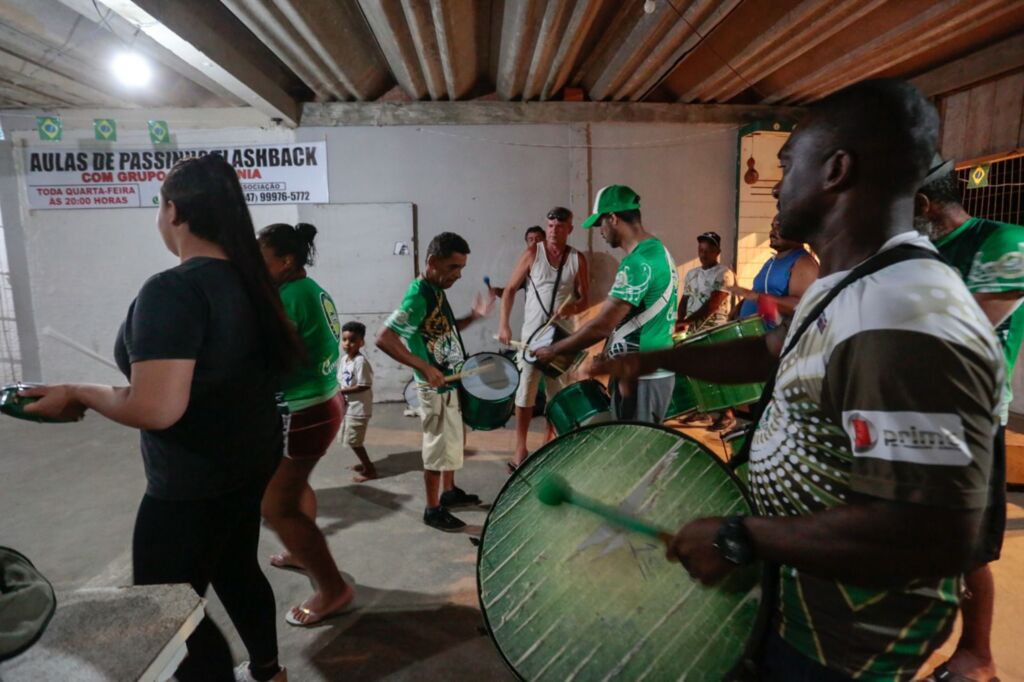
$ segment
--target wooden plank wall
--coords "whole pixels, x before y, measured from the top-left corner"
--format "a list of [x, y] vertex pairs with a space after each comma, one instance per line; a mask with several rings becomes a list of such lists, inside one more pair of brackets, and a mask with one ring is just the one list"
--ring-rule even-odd
[[950, 95], [939, 97], [938, 104], [942, 123], [941, 140], [941, 151], [944, 157], [958, 162], [1012, 152], [1024, 147], [1024, 72], [1017, 72]]

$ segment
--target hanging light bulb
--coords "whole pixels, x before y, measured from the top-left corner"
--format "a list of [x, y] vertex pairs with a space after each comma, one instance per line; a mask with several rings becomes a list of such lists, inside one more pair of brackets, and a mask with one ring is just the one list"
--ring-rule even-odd
[[117, 55], [111, 63], [111, 72], [125, 85], [132, 87], [141, 87], [146, 85], [150, 80], [152, 73], [149, 63], [135, 52], [125, 52]]
[[645, 0], [643, 7], [643, 11], [647, 14], [652, 14], [656, 8], [656, 4], [655, 0]]

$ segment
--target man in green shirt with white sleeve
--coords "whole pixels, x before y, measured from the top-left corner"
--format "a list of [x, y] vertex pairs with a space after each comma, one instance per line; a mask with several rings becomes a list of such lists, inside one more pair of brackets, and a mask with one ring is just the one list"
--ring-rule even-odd
[[[678, 275], [674, 261], [663, 243], [644, 228], [641, 219], [639, 194], [624, 185], [611, 185], [601, 189], [595, 198], [593, 213], [583, 224], [584, 228], [598, 227], [609, 246], [620, 248], [627, 254], [621, 262], [607, 299], [595, 317], [574, 334], [536, 353], [537, 359], [543, 363], [560, 354], [582, 350], [606, 338], [605, 353], [612, 357], [629, 352], [645, 352], [672, 347], [672, 334], [677, 312]], [[615, 419], [661, 424], [672, 395], [675, 380], [672, 372], [658, 369], [628, 384], [616, 383], [612, 389], [612, 408]]]
[[973, 569], [965, 575], [966, 596], [962, 601], [963, 631], [954, 655], [931, 675], [936, 680], [958, 679], [987, 680], [995, 678], [996, 670], [991, 650], [990, 637], [994, 607], [994, 580], [989, 564], [999, 558], [1006, 525], [1006, 474], [1005, 431], [1012, 394], [1011, 379], [1024, 334], [1024, 227], [970, 216], [961, 205], [961, 189], [951, 161], [944, 162], [938, 157], [916, 198], [915, 227], [929, 235], [942, 256], [958, 271], [978, 305], [992, 324], [1003, 351], [1007, 378], [999, 408], [999, 427], [994, 444], [990, 494]]
[[465, 492], [455, 485], [455, 472], [463, 467], [464, 430], [458, 395], [454, 384], [446, 380], [458, 372], [467, 356], [459, 332], [473, 322], [486, 316], [493, 307], [494, 297], [487, 299], [477, 296], [470, 314], [460, 319], [455, 319], [445, 293], [461, 276], [470, 251], [467, 242], [455, 233], [445, 232], [436, 236], [428, 246], [425, 272], [410, 284], [400, 305], [389, 317], [377, 337], [377, 346], [392, 358], [413, 369], [418, 385], [419, 410], [423, 435], [422, 450], [426, 496], [424, 524], [446, 532], [459, 532], [466, 524], [449, 512], [449, 508], [479, 505], [479, 497]]

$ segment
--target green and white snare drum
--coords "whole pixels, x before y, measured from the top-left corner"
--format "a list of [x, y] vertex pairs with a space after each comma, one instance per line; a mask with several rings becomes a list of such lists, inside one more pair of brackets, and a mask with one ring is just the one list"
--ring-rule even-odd
[[[712, 412], [756, 402], [760, 397], [765, 383], [737, 384], [715, 384], [690, 378], [690, 384], [699, 410], [704, 413]], [[680, 346], [703, 345], [712, 345], [738, 339], [763, 336], [765, 332], [763, 323], [760, 317], [750, 317], [713, 328], [695, 335], [689, 336], [679, 344]]]
[[465, 424], [476, 430], [493, 430], [503, 427], [512, 415], [514, 408], [514, 398], [519, 382], [519, 372], [513, 361], [499, 354], [487, 352], [471, 355], [464, 363], [460, 372], [466, 375], [460, 381], [459, 390], [460, 404]]
[[548, 405], [546, 415], [556, 434], [563, 435], [582, 426], [611, 420], [611, 403], [606, 389], [601, 383], [593, 379], [588, 379], [566, 387], [559, 391]]
[[656, 525], [672, 530], [697, 517], [751, 514], [751, 506], [740, 484], [719, 459], [699, 442], [662, 426], [633, 423], [607, 423], [584, 427], [553, 440], [534, 454], [512, 475], [492, 505], [482, 534], [477, 569], [480, 602], [489, 633], [507, 663], [524, 680], [723, 680], [736, 675], [763, 627], [761, 565], [752, 565], [736, 571], [720, 584], [710, 589], [691, 579], [682, 567], [665, 559], [665, 549], [657, 540], [608, 525], [599, 517], [570, 505], [545, 507], [533, 491], [543, 477], [557, 472], [579, 493], [640, 516]]

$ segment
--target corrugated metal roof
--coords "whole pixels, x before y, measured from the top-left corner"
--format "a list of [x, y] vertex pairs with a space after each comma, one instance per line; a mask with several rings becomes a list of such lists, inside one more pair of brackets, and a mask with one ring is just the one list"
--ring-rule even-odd
[[[643, 0], [177, 0], [178, 6], [219, 5], [218, 12], [197, 12], [195, 17], [216, 17], [216, 26], [194, 26], [230, 42], [242, 54], [261, 52], [258, 71], [273, 71], [276, 84], [299, 100], [331, 101], [464, 100], [483, 98], [510, 101], [560, 100], [571, 87], [592, 101], [804, 104], [863, 78], [881, 75], [916, 76], [1014, 34], [1024, 38], [1024, 3], [1011, 0], [655, 0], [647, 13]], [[222, 64], [197, 64], [150, 37], [153, 29], [131, 21], [123, 6], [137, 6], [160, 21], [162, 3], [155, 0], [0, 0], [0, 107], [97, 106], [224, 106], [244, 103], [216, 75]], [[145, 53], [156, 64], [157, 86], [136, 92], [119, 85], [106, 71], [112, 53], [129, 48]]]

